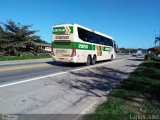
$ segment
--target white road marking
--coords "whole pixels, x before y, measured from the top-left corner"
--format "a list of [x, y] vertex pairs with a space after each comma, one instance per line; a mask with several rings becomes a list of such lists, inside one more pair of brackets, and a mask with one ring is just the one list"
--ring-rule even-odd
[[95, 101], [83, 110], [79, 113], [81, 114], [79, 114], [72, 120], [80, 120], [81, 117], [83, 117], [83, 115], [88, 114], [86, 113], [94, 108], [92, 107], [96, 107], [94, 106], [100, 101]]
[[96, 101], [91, 104], [86, 108], [82, 111], [81, 112], [80, 114], [88, 114], [86, 113], [93, 109], [93, 107], [100, 101]]
[[14, 85], [28, 82], [33, 81], [39, 80], [45, 78], [51, 77], [59, 75], [64, 74], [71, 72], [78, 71], [85, 69], [87, 69], [100, 66], [107, 64], [109, 64], [122, 61], [126, 59], [127, 58], [123, 59], [117, 60], [111, 62], [107, 62], [95, 65], [89, 66], [84, 67], [80, 68], [67, 71], [56, 73], [43, 76], [30, 79], [16, 82], [6, 84], [2, 85], [0, 85], [0, 89], [1, 88]]

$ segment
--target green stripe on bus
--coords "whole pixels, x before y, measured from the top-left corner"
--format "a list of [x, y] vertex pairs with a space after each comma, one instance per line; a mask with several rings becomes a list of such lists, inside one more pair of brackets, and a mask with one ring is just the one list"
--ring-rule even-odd
[[87, 50], [95, 50], [95, 45], [91, 44], [81, 43], [76, 42], [72, 42], [68, 45], [62, 45], [64, 44], [58, 45], [59, 43], [58, 42], [56, 43], [52, 42], [52, 47], [55, 48], [61, 48], [68, 49], [72, 49], [72, 47], [75, 47], [76, 49]]
[[77, 48], [75, 49], [86, 50], [95, 50], [97, 45], [99, 49], [99, 51], [111, 51], [112, 48], [108, 46], [104, 46], [91, 44], [76, 42], [72, 42], [68, 44], [67, 42], [65, 45], [64, 45], [57, 42], [57, 43], [52, 42], [52, 48], [57, 48], [68, 49], [72, 49], [72, 47]]

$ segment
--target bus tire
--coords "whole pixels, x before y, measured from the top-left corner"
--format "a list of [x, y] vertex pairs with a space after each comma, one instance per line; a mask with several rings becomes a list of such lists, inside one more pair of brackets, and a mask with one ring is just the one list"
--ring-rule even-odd
[[110, 61], [113, 61], [113, 55], [112, 53]]
[[91, 57], [92, 56], [88, 55], [86, 64], [87, 66], [91, 65]]
[[92, 62], [92, 64], [93, 66], [96, 62], [96, 55], [94, 55], [91, 62]]

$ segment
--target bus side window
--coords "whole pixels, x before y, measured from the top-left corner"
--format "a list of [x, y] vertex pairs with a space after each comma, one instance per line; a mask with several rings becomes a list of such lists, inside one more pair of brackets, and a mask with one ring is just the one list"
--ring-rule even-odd
[[85, 41], [88, 42], [89, 42], [88, 31], [85, 30], [84, 37], [85, 37]]
[[100, 40], [101, 38], [101, 44], [104, 45], [105, 45], [104, 39], [101, 35]]
[[101, 40], [99, 36], [97, 35], [96, 34], [97, 43], [100, 44], [101, 44]]
[[92, 42], [95, 43], [97, 43], [96, 37], [92, 32], [91, 34]]
[[83, 29], [79, 28], [78, 29], [78, 33], [79, 37], [81, 40], [85, 40], [85, 33]]
[[92, 42], [93, 41], [92, 38], [91, 32], [88, 31], [88, 42]]
[[114, 47], [113, 46], [113, 42], [114, 41], [110, 40], [110, 46]]
[[108, 45], [113, 47], [113, 41], [111, 39], [107, 39], [108, 41]]
[[80, 39], [84, 41], [89, 42], [88, 31], [81, 28], [78, 28], [78, 34]]
[[108, 39], [108, 45], [111, 46], [111, 42], [110, 41], [112, 40]]
[[109, 46], [109, 42], [107, 38], [104, 38], [105, 45]]

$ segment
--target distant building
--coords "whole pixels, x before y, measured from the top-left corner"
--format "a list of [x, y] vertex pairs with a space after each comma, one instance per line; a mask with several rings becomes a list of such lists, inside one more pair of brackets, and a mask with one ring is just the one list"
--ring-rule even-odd
[[49, 52], [51, 52], [51, 44], [38, 43], [34, 43], [43, 49]]

